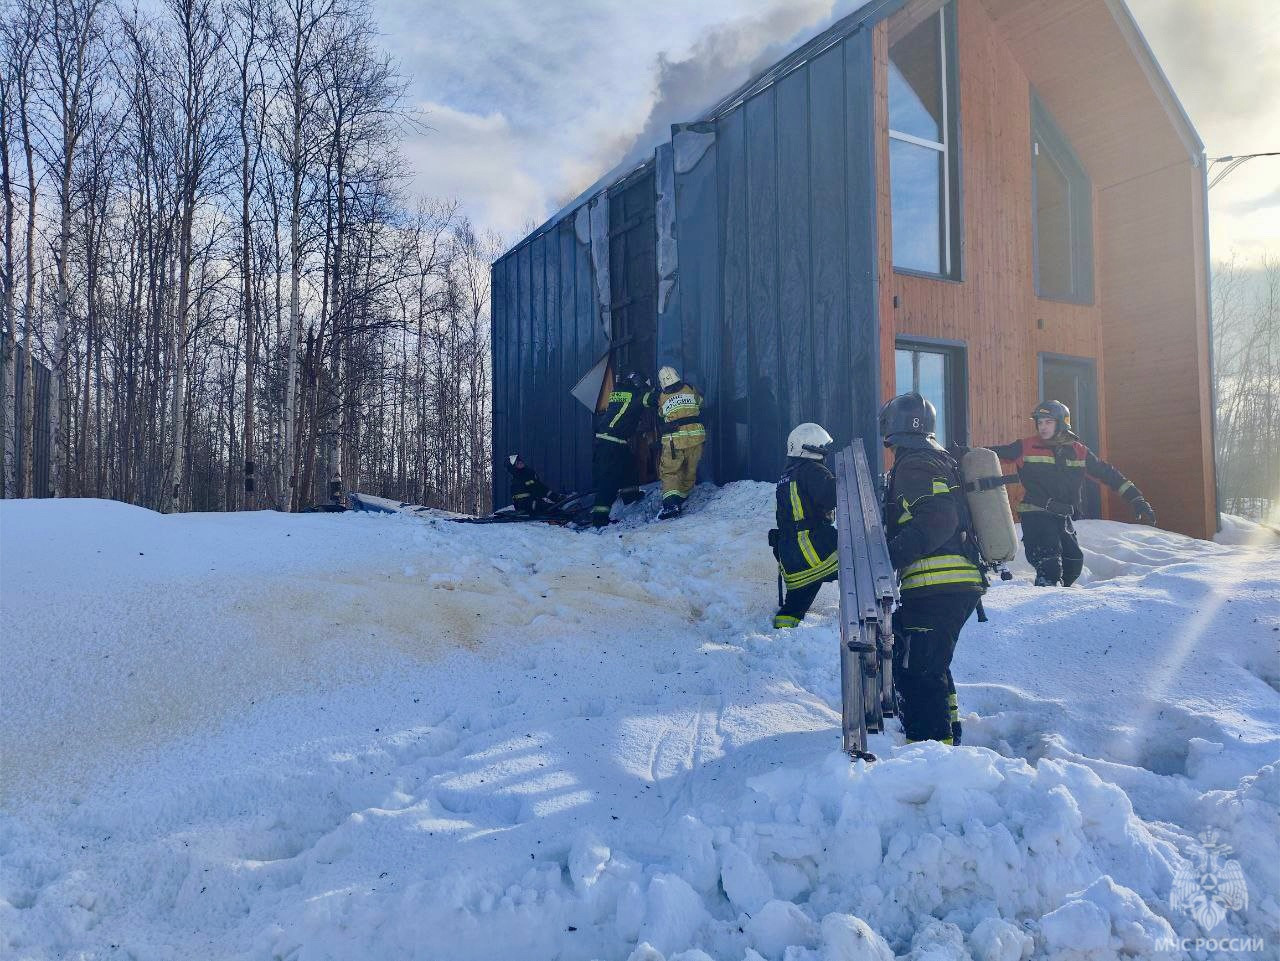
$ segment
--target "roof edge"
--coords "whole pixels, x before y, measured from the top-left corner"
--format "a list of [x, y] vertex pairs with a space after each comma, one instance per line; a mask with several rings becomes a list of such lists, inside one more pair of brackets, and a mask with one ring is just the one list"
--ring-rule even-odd
[[1132, 13], [1124, 0], [1103, 0], [1147, 77], [1148, 81], [1161, 103], [1183, 142], [1194, 166], [1202, 165], [1205, 149], [1204, 144]]
[[653, 163], [653, 155], [644, 159], [631, 162], [625, 162], [613, 168], [536, 228], [515, 242], [494, 260], [493, 264], [500, 262], [516, 251], [525, 244], [548, 232], [604, 192], [624, 182]]
[[727, 96], [721, 99], [700, 118], [702, 122], [713, 121], [805, 63], [864, 27], [871, 26], [891, 15], [906, 4], [907, 0], [869, 0], [759, 74], [740, 86]]

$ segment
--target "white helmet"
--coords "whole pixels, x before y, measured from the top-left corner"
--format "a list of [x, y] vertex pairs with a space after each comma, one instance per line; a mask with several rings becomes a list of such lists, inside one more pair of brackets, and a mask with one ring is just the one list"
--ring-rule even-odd
[[508, 456], [508, 462], [510, 466], [514, 466], [519, 459], [520, 459], [520, 455], [517, 453], [513, 453]]
[[677, 370], [670, 366], [665, 366], [660, 369], [658, 376], [659, 385], [664, 389], [668, 389], [679, 383], [681, 379]]
[[790, 432], [787, 442], [787, 456], [792, 457], [822, 460], [834, 442], [830, 434], [818, 424], [807, 422], [799, 425]]

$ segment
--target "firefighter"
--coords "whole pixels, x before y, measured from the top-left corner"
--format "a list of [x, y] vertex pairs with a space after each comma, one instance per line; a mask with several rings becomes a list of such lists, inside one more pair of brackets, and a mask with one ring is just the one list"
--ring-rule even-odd
[[660, 435], [661, 451], [658, 468], [662, 491], [662, 506], [657, 518], [664, 519], [679, 516], [696, 481], [697, 470], [707, 433], [701, 417], [703, 397], [695, 388], [683, 381], [677, 370], [665, 365], [658, 373], [659, 390], [647, 392], [643, 399], [644, 405], [656, 411]]
[[894, 664], [901, 719], [908, 743], [932, 739], [949, 745], [959, 742], [958, 707], [950, 667], [960, 631], [976, 607], [987, 583], [976, 561], [976, 541], [971, 532], [963, 486], [955, 460], [935, 440], [936, 410], [917, 392], [893, 397], [880, 411], [879, 426], [884, 445], [894, 451], [894, 464], [885, 493], [885, 529], [891, 563], [899, 573], [901, 603], [894, 615]]
[[525, 462], [519, 453], [511, 453], [508, 458], [508, 472], [511, 477], [512, 498], [514, 507], [517, 513], [532, 516], [543, 513], [547, 508], [561, 500], [560, 496], [551, 490]]
[[642, 375], [632, 371], [616, 381], [610, 394], [605, 410], [596, 414], [592, 464], [595, 498], [591, 514], [591, 525], [597, 529], [608, 526], [613, 503], [620, 495], [625, 505], [642, 498], [635, 477], [635, 470], [630, 443], [637, 430], [643, 409], [643, 395], [648, 383]]
[[823, 462], [833, 443], [831, 435], [817, 423], [802, 423], [792, 430], [787, 441], [787, 463], [776, 487], [776, 529], [770, 532], [770, 540], [786, 590], [785, 599], [773, 618], [773, 628], [795, 628], [804, 618], [824, 582], [836, 580], [838, 576], [837, 535], [832, 516], [836, 505], [835, 477]]
[[1059, 401], [1051, 400], [1039, 404], [1031, 413], [1037, 435], [991, 448], [1002, 460], [1014, 462], [1025, 494], [1018, 507], [1027, 561], [1036, 569], [1036, 586], [1070, 586], [1082, 572], [1083, 556], [1072, 521], [1080, 509], [1083, 484], [1086, 476], [1107, 484], [1129, 503], [1139, 523], [1155, 525], [1155, 512], [1137, 487], [1113, 466], [1098, 458], [1071, 429], [1069, 408]]

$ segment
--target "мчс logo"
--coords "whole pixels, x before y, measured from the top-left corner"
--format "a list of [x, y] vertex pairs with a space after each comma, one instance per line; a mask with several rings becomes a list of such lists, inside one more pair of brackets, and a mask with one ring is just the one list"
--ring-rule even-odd
[[1232, 852], [1231, 848], [1218, 840], [1218, 831], [1210, 830], [1200, 835], [1200, 844], [1191, 844], [1190, 860], [1184, 861], [1173, 878], [1170, 899], [1172, 908], [1191, 914], [1206, 934], [1213, 930], [1225, 917], [1228, 910], [1241, 911], [1248, 905], [1248, 891], [1239, 861], [1226, 859]]

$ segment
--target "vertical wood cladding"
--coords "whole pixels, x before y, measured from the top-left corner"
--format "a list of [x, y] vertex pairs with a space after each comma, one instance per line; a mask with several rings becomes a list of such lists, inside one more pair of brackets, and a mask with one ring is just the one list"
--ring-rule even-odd
[[1107, 435], [1113, 448], [1124, 453], [1124, 469], [1157, 508], [1162, 525], [1205, 538], [1216, 530], [1215, 496], [1209, 398], [1208, 332], [1203, 269], [1203, 208], [1196, 195], [1202, 187], [1201, 172], [1183, 163], [1103, 190], [1102, 220], [1102, 283], [1109, 294], [1104, 311], [1104, 350], [1109, 370]]
[[975, 444], [1004, 443], [1029, 432], [1028, 414], [1038, 400], [1037, 355], [1044, 351], [1097, 360], [1100, 379], [1105, 377], [1101, 355], [1101, 307], [1044, 300], [1035, 296], [1032, 269], [1032, 213], [1030, 88], [1026, 77], [977, 0], [958, 0], [957, 9], [958, 100], [962, 205], [961, 280], [945, 281], [893, 271], [887, 125], [888, 23], [880, 24], [875, 37], [877, 128], [881, 132], [877, 148], [882, 392], [886, 398], [894, 393], [893, 345], [897, 337], [923, 337], [962, 341], [967, 345], [969, 384], [969, 436]]
[[[1215, 528], [1208, 380], [1209, 376], [1201, 186], [1184, 144], [1103, 0], [1066, 0], [1062, 3], [956, 0], [962, 200], [961, 282], [950, 282], [893, 271], [887, 125], [887, 75], [890, 20], [877, 25], [874, 39], [876, 108], [882, 396], [893, 394], [893, 347], [896, 337], [926, 337], [962, 341], [968, 346], [970, 439], [975, 443], [1003, 442], [1029, 432], [1028, 412], [1039, 398], [1038, 357], [1047, 352], [1094, 360], [1098, 376], [1101, 455], [1112, 460], [1150, 495], [1166, 527], [1205, 537]], [[1094, 303], [1084, 305], [1040, 299], [1034, 290], [1030, 90], [1033, 85], [1070, 140], [1091, 178], [1095, 268]], [[1129, 512], [1111, 499], [1111, 516], [1128, 520]], [[896, 15], [909, 17], [915, 2]]]

